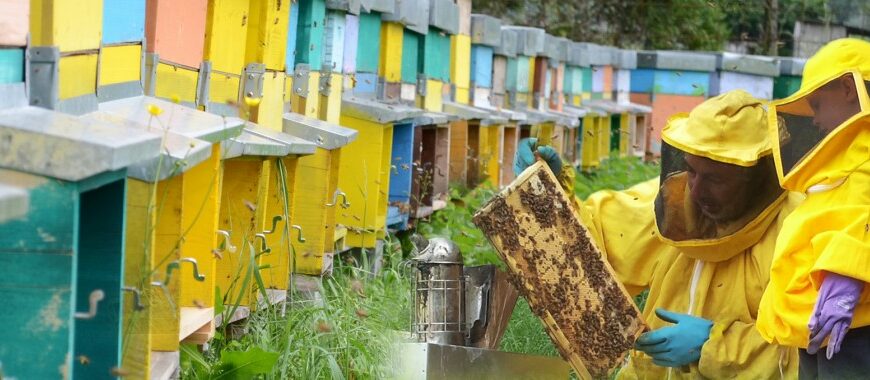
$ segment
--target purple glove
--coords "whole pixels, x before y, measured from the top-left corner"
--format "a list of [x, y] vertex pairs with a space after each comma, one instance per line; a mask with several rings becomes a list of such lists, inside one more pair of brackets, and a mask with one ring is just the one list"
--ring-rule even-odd
[[830, 335], [830, 341], [828, 342], [826, 355], [829, 360], [833, 355], [839, 351], [844, 337], [852, 322], [855, 307], [860, 297], [864, 287], [865, 282], [831, 272], [827, 272], [821, 286], [816, 304], [808, 326], [810, 333], [810, 339], [807, 349], [808, 354], [816, 354], [824, 340]]

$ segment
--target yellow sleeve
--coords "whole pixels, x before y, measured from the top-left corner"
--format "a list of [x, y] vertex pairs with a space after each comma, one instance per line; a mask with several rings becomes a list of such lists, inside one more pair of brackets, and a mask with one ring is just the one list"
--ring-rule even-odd
[[870, 283], [870, 164], [865, 164], [862, 168], [851, 174], [841, 187], [832, 190], [830, 194], [816, 194], [831, 198], [830, 206], [822, 210], [811, 211], [825, 214], [814, 218], [825, 223], [824, 230], [811, 238], [812, 249], [817, 259], [810, 273], [811, 280], [816, 289], [820, 287], [824, 271], [836, 273]]
[[582, 202], [581, 215], [585, 215], [584, 222], [593, 230], [599, 247], [606, 253], [608, 261], [615, 271], [618, 278], [632, 295], [637, 295], [649, 286], [661, 251], [665, 245], [656, 234], [654, 211], [654, 201], [658, 191], [658, 178], [638, 184], [624, 191], [600, 191], [593, 194], [586, 200]]
[[796, 348], [775, 345], [767, 343], [755, 328], [755, 324], [741, 321], [715, 322], [711, 330], [709, 339], [702, 348], [698, 369], [703, 377], [716, 379], [733, 378], [761, 379], [780, 378], [790, 379], [797, 378], [798, 366], [798, 354]]

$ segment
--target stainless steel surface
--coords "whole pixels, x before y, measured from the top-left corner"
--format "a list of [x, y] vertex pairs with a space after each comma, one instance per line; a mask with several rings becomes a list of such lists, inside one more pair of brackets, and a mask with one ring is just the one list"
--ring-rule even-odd
[[492, 112], [511, 121], [518, 122], [523, 122], [527, 120], [528, 116], [524, 113], [517, 111], [489, 106], [477, 106], [477, 108], [485, 111]]
[[567, 113], [574, 115], [579, 118], [585, 117], [589, 112], [589, 110], [583, 107], [578, 107], [566, 105], [562, 109]]
[[540, 55], [549, 59], [557, 61], [564, 61], [564, 55], [560, 48], [560, 43], [557, 37], [553, 35], [547, 33], [545, 35], [544, 48]]
[[279, 142], [254, 133], [250, 133], [246, 126], [241, 135], [228, 140], [221, 141], [221, 159], [229, 159], [244, 156], [265, 156], [282, 157], [290, 154], [289, 146]]
[[124, 118], [118, 115], [102, 111], [97, 111], [79, 117], [85, 120], [98, 120], [115, 125], [121, 125], [157, 136], [160, 140], [160, 155], [140, 160], [128, 167], [127, 176], [149, 182], [160, 181], [182, 173], [211, 157], [211, 143], [204, 141], [180, 135], [152, 126], [144, 125]]
[[637, 54], [637, 64], [638, 68], [650, 68], [670, 70], [682, 70], [712, 72], [716, 70], [717, 61], [716, 56], [711, 54], [682, 51], [668, 51], [660, 50], [658, 51], [639, 51]]
[[301, 155], [314, 154], [317, 145], [313, 142], [285, 133], [248, 122], [245, 128], [246, 133], [269, 139], [283, 144], [288, 146], [289, 152], [288, 154]]
[[569, 64], [574, 66], [583, 67], [589, 67], [589, 57], [588, 46], [582, 43], [572, 42], [569, 47], [568, 60], [567, 58]]
[[803, 58], [779, 57], [780, 73], [781, 75], [798, 76], [802, 76], [803, 70], [807, 59]]
[[29, 105], [50, 109], [56, 109], [59, 102], [59, 78], [58, 78], [60, 54], [58, 46], [46, 46], [38, 47], [34, 46], [29, 48], [27, 54], [29, 58], [27, 65], [28, 70], [27, 81], [28, 93], [30, 101]]
[[571, 129], [579, 127], [579, 119], [573, 114], [565, 112], [553, 110], [547, 110], [546, 112], [553, 114], [557, 117], [556, 124], [564, 126]]
[[9, 185], [0, 185], [0, 223], [4, 222], [8, 220], [17, 218], [26, 214], [29, 209], [29, 196], [27, 190]]
[[283, 132], [314, 143], [318, 147], [328, 150], [336, 149], [344, 146], [350, 143], [356, 139], [358, 135], [357, 131], [352, 129], [294, 113], [285, 113], [283, 116]]
[[734, 53], [723, 52], [717, 54], [717, 68], [721, 71], [730, 71], [772, 77], [777, 77], [780, 73], [779, 62], [776, 58], [763, 56], [738, 54]]
[[481, 14], [471, 14], [471, 35], [472, 43], [494, 47], [498, 46], [501, 42], [501, 20], [492, 16]]
[[467, 328], [469, 332], [469, 343], [472, 343], [477, 337], [473, 335], [478, 335], [482, 336], [488, 323], [487, 318], [489, 308], [490, 294], [495, 268], [491, 265], [484, 265], [486, 266], [464, 267], [464, 274], [466, 278], [465, 289], [466, 320]]
[[500, 41], [498, 45], [494, 46], [494, 54], [497, 55], [509, 57], [515, 57], [517, 54], [517, 42], [518, 36], [516, 31], [506, 29], [502, 25], [500, 36]]
[[508, 118], [495, 111], [453, 102], [443, 102], [443, 106], [444, 112], [456, 115], [460, 118], [468, 120], [481, 120], [481, 125], [502, 125], [508, 123]]
[[589, 54], [589, 61], [590, 65], [597, 66], [604, 66], [613, 64], [613, 58], [614, 52], [616, 48], [608, 46], [605, 46], [589, 43], [587, 45], [587, 50]]
[[422, 343], [401, 343], [396, 345], [393, 366], [396, 372], [390, 378], [395, 379], [410, 380], [423, 379], [430, 380], [479, 379], [484, 380], [489, 379], [496, 380], [519, 379], [529, 380], [538, 379], [568, 379], [570, 366], [561, 358], [503, 352], [478, 348]]
[[467, 337], [467, 330], [465, 314], [465, 296], [462, 257], [460, 250], [451, 240], [439, 237], [429, 238], [425, 248], [412, 258], [416, 265], [415, 279], [414, 318], [413, 331], [416, 335], [419, 342], [464, 345]]
[[104, 102], [114, 100], [143, 95], [144, 92], [141, 81], [132, 81], [100, 86], [97, 89], [97, 98], [99, 102]]
[[429, 0], [429, 4], [430, 8], [429, 13], [429, 25], [436, 27], [450, 34], [458, 34], [459, 30], [459, 6], [452, 0]]
[[419, 116], [404, 120], [413, 124], [418, 125], [429, 125], [444, 126], [449, 122], [458, 119], [459, 117], [450, 114], [437, 112], [425, 112]]
[[77, 181], [104, 172], [124, 168], [143, 160], [155, 157], [160, 153], [160, 137], [133, 128], [96, 121], [86, 121], [74, 116], [30, 106], [0, 111], [0, 166], [17, 170], [70, 181]]
[[503, 26], [501, 30], [509, 30], [517, 33], [516, 50], [517, 54], [528, 56], [537, 56], [544, 52], [545, 44], [545, 30], [540, 28], [527, 27], [523, 26]]
[[342, 99], [342, 113], [349, 116], [376, 122], [380, 124], [387, 124], [420, 116], [425, 112], [420, 109], [399, 104], [386, 104], [373, 100], [356, 97], [350, 94], [345, 94]]
[[614, 49], [614, 57], [613, 64], [615, 68], [620, 69], [637, 69], [637, 52], [633, 50], [621, 49]]
[[584, 101], [582, 105], [600, 109], [610, 114], [615, 114], [628, 113], [630, 108], [624, 105], [610, 100], [602, 99], [598, 99], [594, 100], [590, 99]]
[[361, 4], [362, 8], [368, 8], [369, 11], [375, 11], [383, 13], [394, 13], [396, 4], [395, 0], [363, 0]]
[[[239, 135], [244, 125], [244, 121], [236, 117], [228, 117], [220, 116], [190, 108], [157, 98], [145, 96], [140, 96], [101, 103], [99, 106], [99, 110], [115, 114], [127, 119], [141, 124], [155, 126], [159, 128], [166, 128], [170, 131], [184, 136], [204, 140], [212, 143], [216, 143]], [[150, 106], [155, 106], [162, 110], [160, 114], [155, 116], [148, 112]]]
[[393, 13], [382, 13], [382, 20], [387, 21], [398, 22], [406, 26], [408, 29], [424, 35], [428, 33], [429, 19], [429, 1], [425, 0], [395, 0], [395, 7]]
[[361, 0], [326, 0], [326, 8], [330, 9], [342, 11], [352, 14], [357, 15], [360, 13], [361, 4]]

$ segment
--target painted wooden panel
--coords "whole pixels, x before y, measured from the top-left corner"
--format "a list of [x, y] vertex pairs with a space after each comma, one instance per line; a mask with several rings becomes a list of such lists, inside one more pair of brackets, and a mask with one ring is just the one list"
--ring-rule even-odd
[[427, 80], [427, 95], [420, 97], [418, 97], [417, 106], [428, 111], [441, 112], [443, 109], [443, 88], [444, 84], [440, 81], [432, 80]]
[[157, 287], [151, 288], [151, 297], [149, 305], [151, 309], [150, 332], [153, 349], [157, 351], [177, 351], [179, 346], [179, 334], [180, 324], [179, 308], [180, 276], [178, 271], [174, 272], [168, 284], [165, 276], [167, 264], [182, 257], [178, 250], [182, 228], [182, 199], [184, 174], [159, 182], [157, 186], [155, 205], [161, 205], [156, 208], [155, 234], [154, 249], [150, 259], [150, 266], [154, 272], [154, 280], [162, 282], [166, 285], [167, 292]]
[[[506, 85], [506, 90], [521, 93], [528, 93], [530, 90], [530, 70], [533, 66], [529, 57], [519, 56], [520, 57], [507, 59]], [[497, 77], [493, 76], [494, 84], [497, 80]], [[494, 75], [496, 72], [494, 66]]]
[[608, 66], [599, 67], [598, 70], [602, 72], [603, 76], [602, 80], [603, 80], [603, 91], [605, 98], [609, 99], [612, 92], [614, 88], [613, 86], [614, 80], [614, 71], [613, 67], [608, 65]]
[[263, 97], [260, 102], [257, 112], [256, 122], [260, 125], [272, 129], [282, 131], [282, 116], [284, 112], [284, 100], [285, 76], [284, 72], [278, 71], [267, 71], [264, 76], [263, 87]]
[[[459, 87], [455, 87], [453, 90], [453, 98], [457, 103], [464, 104], [470, 104], [470, 89], [466, 88]], [[449, 87], [445, 86], [445, 90], [449, 90]]]
[[100, 61], [99, 85], [102, 86], [106, 85], [140, 80], [141, 70], [141, 45], [136, 44], [134, 45], [124, 45], [104, 47], [101, 54]]
[[430, 79], [435, 79], [445, 82], [450, 82], [451, 55], [447, 53], [451, 51], [451, 41], [449, 36], [441, 33], [436, 30], [432, 30], [423, 37], [423, 73]]
[[180, 245], [180, 254], [184, 257], [191, 257], [197, 260], [199, 273], [205, 276], [205, 281], [195, 281], [193, 266], [183, 264], [178, 274], [180, 278], [180, 306], [199, 307], [214, 307], [215, 258], [212, 252], [217, 246], [217, 237], [216, 232], [218, 228], [222, 167], [220, 159], [220, 144], [213, 144], [211, 158], [184, 173], [181, 223], [185, 230], [184, 238]]
[[320, 276], [324, 269], [324, 243], [326, 239], [325, 231], [327, 210], [325, 205], [330, 201], [332, 194], [328, 194], [329, 186], [329, 173], [331, 166], [332, 155], [330, 151], [318, 148], [313, 155], [301, 157], [297, 160], [296, 175], [297, 185], [293, 195], [294, 207], [291, 222], [302, 227], [306, 242], [300, 242], [295, 238], [291, 240], [294, 253], [295, 272]]
[[345, 14], [345, 28], [344, 45], [343, 58], [342, 73], [347, 74], [352, 74], [356, 72], [357, 56], [357, 51], [359, 43], [358, 36], [359, 38], [360, 20], [359, 16], [351, 14]]
[[631, 120], [634, 117], [626, 113], [619, 115], [619, 147], [620, 157], [625, 157], [629, 154], [632, 143], [632, 136], [633, 130]]
[[[256, 289], [253, 273], [250, 264], [252, 260], [259, 266], [259, 260], [251, 257], [262, 253], [262, 240], [255, 239], [254, 235], [269, 227], [264, 228], [266, 216], [264, 212], [269, 178], [269, 164], [264, 159], [241, 157], [223, 162], [225, 172], [222, 185], [218, 227], [230, 234], [230, 244], [236, 247], [235, 253], [228, 249], [221, 253], [215, 264], [215, 284], [219, 289], [225, 305], [252, 306], [252, 296]], [[246, 276], [250, 276], [249, 281], [245, 288], [241, 287]], [[221, 244], [225, 241], [221, 238]]]
[[334, 73], [329, 74], [325, 73], [321, 75], [330, 75], [329, 83], [328, 86], [330, 90], [328, 96], [323, 93], [321, 93], [319, 105], [319, 113], [318, 118], [338, 125], [340, 116], [342, 92], [342, 84], [343, 78], [341, 74], [332, 72]]
[[297, 43], [299, 27], [299, 1], [292, 1], [290, 7], [289, 21], [288, 28], [288, 34], [286, 42], [285, 69], [286, 72], [291, 73], [295, 70], [297, 59], [297, 54], [298, 50]]
[[[505, 94], [507, 88], [507, 84], [511, 79], [507, 75], [508, 59], [503, 56], [494, 56], [493, 61], [493, 75], [492, 73], [493, 94]], [[515, 90], [515, 86], [512, 90]], [[500, 104], [496, 106], [501, 106]]]
[[518, 141], [518, 127], [512, 125], [504, 126], [503, 152], [500, 172], [501, 170], [499, 186], [505, 186], [513, 181], [514, 177], [513, 169], [514, 163], [514, 157], [516, 153]]
[[581, 141], [581, 166], [584, 171], [597, 167], [599, 165], [598, 142], [598, 132], [597, 127], [598, 121], [598, 117], [592, 116], [586, 116], [583, 120], [581, 128], [581, 134], [579, 138]]
[[563, 137], [565, 133], [565, 128], [561, 125], [554, 125], [552, 133], [550, 139], [551, 140], [550, 145], [558, 152], [564, 152]]
[[157, 68], [157, 82], [155, 92], [156, 97], [171, 99], [177, 97], [182, 102], [192, 103], [196, 101], [196, 87], [198, 79], [198, 72], [196, 71], [160, 63]]
[[606, 116], [598, 118], [598, 144], [599, 142], [598, 152], [599, 160], [605, 160], [610, 157], [611, 145], [611, 139], [612, 133], [610, 116]]
[[381, 38], [381, 18], [379, 14], [373, 12], [360, 14], [359, 19], [358, 47], [356, 57], [356, 71], [362, 73], [377, 73], [379, 66], [379, 59], [381, 55], [381, 46], [380, 42]]
[[592, 86], [591, 91], [594, 93], [603, 93], [605, 90], [605, 72], [604, 68], [600, 66], [592, 67]]
[[0, 46], [25, 46], [27, 42], [27, 36], [29, 32], [30, 2], [23, 0], [0, 0]]
[[96, 93], [97, 72], [98, 54], [85, 54], [81, 55], [68, 56], [60, 58], [59, 71], [59, 95], [61, 100], [68, 99], [83, 95]]
[[582, 68], [582, 72], [583, 74], [582, 79], [583, 93], [592, 93], [593, 73], [593, 68], [586, 68]]
[[[266, 265], [270, 267], [261, 271], [265, 287], [271, 289], [288, 289], [291, 272], [291, 253], [288, 242], [297, 239], [298, 231], [291, 230], [287, 224], [288, 219], [292, 225], [297, 222], [290, 218], [294, 213], [296, 204], [292, 201], [295, 195], [297, 158], [292, 156], [282, 158], [268, 160], [269, 169], [271, 173], [265, 206], [266, 220], [269, 224], [275, 215], [281, 215], [284, 219], [278, 224], [276, 233], [266, 235], [268, 246], [272, 249], [271, 253], [261, 258], [261, 265]], [[285, 174], [283, 184], [278, 165], [278, 159], [282, 162]], [[285, 188], [287, 193], [285, 202]]]
[[419, 164], [418, 171], [415, 171], [414, 182], [412, 186], [412, 212], [414, 212], [422, 207], [430, 207], [433, 205], [436, 173], [440, 168], [436, 167], [436, 155], [438, 152], [437, 130], [440, 128], [430, 127], [424, 127], [415, 129], [415, 144], [419, 143], [418, 148], [414, 149], [414, 161]]
[[359, 131], [357, 140], [343, 148], [343, 159], [339, 170], [341, 174], [337, 185], [346, 193], [351, 206], [347, 209], [338, 211], [337, 222], [348, 227], [347, 244], [352, 247], [373, 248], [378, 232], [385, 223], [387, 200], [390, 184], [392, 137], [392, 126], [379, 124], [345, 115], [341, 116], [340, 125]]
[[151, 198], [154, 185], [135, 179], [128, 179], [126, 211], [125, 257], [124, 264], [124, 286], [138, 288], [143, 296], [142, 301], [145, 307], [140, 310], [135, 307], [134, 298], [128, 294], [124, 302], [123, 334], [121, 367], [129, 372], [128, 379], [150, 379], [151, 351], [150, 323], [153, 307], [149, 301], [153, 299], [152, 293], [158, 290], [151, 288], [152, 274], [151, 258], [154, 252], [156, 212], [150, 211]]
[[[342, 240], [346, 237], [346, 231], [344, 227], [339, 230], [337, 227], [337, 213], [345, 210], [340, 207], [331, 206], [333, 207], [327, 207], [324, 228], [325, 237], [323, 243], [324, 254], [323, 267], [324, 265], [323, 274], [331, 274], [333, 265], [333, 259], [335, 252], [337, 241]], [[340, 167], [342, 152], [343, 148], [330, 151], [331, 157], [328, 175], [327, 188], [327, 195], [331, 197], [339, 189]]]
[[248, 16], [247, 37], [245, 63], [257, 62], [264, 63], [268, 70], [283, 71], [285, 67], [290, 9], [290, 2], [281, 0], [250, 0], [250, 8]]
[[558, 67], [550, 69], [549, 82], [550, 84], [548, 94], [549, 94], [550, 108], [559, 111], [563, 111], [564, 101], [563, 85], [564, 83], [564, 72], [565, 66], [561, 63]]
[[108, 44], [137, 41], [143, 41], [144, 37], [146, 0], [111, 0], [103, 2], [103, 21], [102, 40], [103, 44]]
[[[240, 76], [222, 74], [213, 72], [210, 76], [209, 85], [209, 102], [214, 103], [235, 104], [239, 104], [239, 94]], [[239, 106], [233, 106], [237, 108]]]
[[191, 0], [187, 1], [165, 0], [152, 0], [146, 2], [146, 51], [158, 53], [161, 60], [167, 61], [194, 67], [199, 67], [204, 54], [208, 0]]
[[651, 106], [652, 102], [652, 94], [648, 93], [630, 93], [630, 102], [644, 105]]
[[380, 43], [380, 57], [378, 74], [389, 82], [400, 82], [402, 75], [403, 40], [404, 30], [401, 24], [393, 22], [385, 22], [381, 24]]
[[548, 95], [547, 86], [549, 86], [548, 75], [549, 70], [548, 59], [543, 57], [533, 57], [534, 67], [530, 72], [533, 76], [530, 87], [535, 95], [540, 96], [544, 96]]
[[451, 133], [450, 128], [436, 128], [436, 151], [434, 157], [435, 167], [433, 185], [433, 198], [436, 200], [441, 200], [446, 198], [449, 191], [449, 186], [450, 180], [449, 176], [450, 158], [450, 151]]
[[7, 83], [15, 83], [24, 81], [24, 49], [16, 48], [0, 48], [0, 84]]
[[0, 331], [0, 339], [8, 349], [2, 353], [4, 376], [43, 378], [57, 378], [63, 373], [71, 374], [72, 366], [73, 301], [75, 296], [74, 279], [74, 257], [73, 236], [77, 228], [78, 219], [77, 208], [78, 197], [76, 185], [68, 182], [48, 180], [44, 178], [7, 170], [0, 170], [0, 181], [28, 185], [30, 204], [27, 218], [15, 219], [0, 225], [4, 233], [0, 235], [0, 266], [3, 274], [0, 278], [0, 294], [7, 309], [16, 311], [0, 313], [0, 323], [7, 327]]
[[418, 73], [422, 73], [422, 65], [420, 51], [423, 37], [419, 34], [408, 29], [404, 29], [403, 34], [401, 62], [401, 81], [404, 83], [413, 84], [417, 84], [417, 77]]
[[629, 95], [631, 91], [630, 87], [631, 87], [630, 79], [631, 77], [630, 70], [615, 70], [614, 75], [614, 91], [616, 95], [616, 101], [620, 103], [625, 103], [629, 102]]
[[780, 99], [785, 98], [791, 95], [797, 91], [800, 87], [802, 77], [794, 76], [781, 76], [774, 79], [774, 84], [773, 95], [774, 99]]
[[206, 26], [204, 59], [211, 61], [214, 70], [236, 74], [240, 74], [245, 66], [249, 11], [249, 0], [209, 0]]
[[464, 120], [457, 120], [450, 123], [449, 134], [450, 134], [449, 167], [449, 178], [451, 183], [465, 184], [467, 180], [467, 158], [469, 155], [469, 149], [468, 136], [469, 132], [468, 121]]
[[391, 151], [391, 166], [389, 184], [389, 195], [388, 200], [390, 205], [398, 206], [404, 222], [397, 227], [401, 230], [408, 228], [407, 223], [411, 208], [411, 192], [414, 174], [417, 168], [414, 164], [414, 136], [416, 127], [412, 124], [397, 124], [393, 126], [393, 135]]
[[[481, 172], [483, 173], [484, 179], [489, 181], [494, 186], [498, 186], [501, 172], [501, 166], [503, 159], [503, 139], [504, 132], [502, 126], [488, 126], [482, 128], [480, 132], [481, 138], [480, 151], [480, 161], [482, 164]], [[485, 136], [485, 144], [484, 142], [483, 136]]]
[[386, 224], [389, 208], [388, 193], [391, 170], [392, 170], [390, 163], [391, 157], [391, 150], [393, 130], [390, 128], [384, 131], [382, 138], [382, 145], [384, 148], [381, 152], [381, 162], [383, 163], [379, 173], [379, 179], [381, 188], [378, 192], [378, 201], [376, 225], [376, 232], [375, 237], [378, 239], [384, 239], [386, 234]]
[[[534, 91], [534, 85], [537, 78], [536, 74], [537, 62], [538, 60], [534, 57], [528, 57], [528, 64], [529, 62], [527, 79], [528, 83], [527, 90], [520, 92], [531, 93]], [[530, 108], [533, 105], [530, 97], [528, 105]]]
[[299, 0], [299, 17], [297, 34], [296, 53], [296, 63], [307, 63], [312, 71], [319, 71], [322, 67], [324, 28], [326, 15], [325, 0]]
[[652, 93], [655, 80], [655, 69], [635, 69], [631, 70], [630, 85], [630, 91], [636, 93]]
[[480, 184], [483, 176], [481, 158], [480, 154], [481, 148], [482, 132], [479, 123], [475, 121], [471, 121], [468, 123], [467, 134], [468, 151], [466, 158], [466, 186], [469, 188], [473, 188]]
[[468, 89], [470, 86], [471, 54], [471, 39], [469, 35], [464, 35], [460, 34], [450, 36], [450, 82], [457, 87]]
[[661, 132], [670, 116], [679, 112], [689, 112], [706, 99], [701, 96], [673, 95], [665, 94], [657, 94], [653, 97], [651, 118], [652, 130], [650, 141], [650, 150], [654, 155], [659, 156], [661, 145]]
[[740, 89], [746, 91], [756, 98], [765, 100], [769, 100], [773, 99], [774, 78], [770, 77], [750, 74], [724, 71], [717, 73], [718, 81], [718, 92], [711, 91], [710, 96], [713, 96], [733, 90]]
[[336, 73], [341, 73], [344, 60], [344, 52], [346, 25], [345, 13], [336, 11], [329, 11], [326, 13], [323, 43], [323, 56], [322, 61], [324, 66], [324, 70]]
[[492, 88], [493, 56], [493, 48], [488, 46], [476, 44], [472, 46], [470, 67], [471, 66], [470, 80], [474, 85], [487, 88]]
[[377, 85], [378, 81], [376, 73], [357, 73], [355, 76], [356, 80], [356, 84], [354, 89], [354, 93], [361, 94], [375, 94], [377, 90]]
[[79, 233], [77, 257], [76, 310], [86, 310], [91, 292], [95, 290], [102, 290], [105, 298], [100, 302], [98, 313], [92, 319], [75, 320], [74, 356], [79, 357], [83, 355], [90, 359], [90, 363], [85, 364], [78, 360], [74, 361], [73, 377], [81, 379], [103, 378], [114, 368], [119, 367], [121, 360], [121, 328], [122, 296], [121, 292], [124, 262], [124, 223], [126, 186], [124, 178], [85, 192], [81, 194], [79, 209]]
[[653, 92], [657, 94], [682, 95], [707, 96], [709, 92], [710, 73], [705, 72], [662, 70], [656, 70], [654, 73], [654, 79]]
[[99, 48], [101, 40], [103, 9], [103, 0], [33, 0], [30, 5], [30, 29], [32, 46], [58, 46], [61, 52], [70, 52], [95, 49]]

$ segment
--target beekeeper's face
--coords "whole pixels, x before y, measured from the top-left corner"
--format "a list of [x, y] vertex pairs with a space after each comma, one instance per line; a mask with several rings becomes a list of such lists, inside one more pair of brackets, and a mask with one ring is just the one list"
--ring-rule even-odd
[[741, 217], [748, 207], [750, 194], [754, 182], [751, 168], [719, 162], [703, 157], [686, 154], [685, 159], [687, 165], [688, 185], [691, 199], [703, 215], [718, 223], [727, 222]]
[[825, 85], [809, 95], [807, 99], [809, 104], [813, 111], [813, 123], [823, 135], [827, 135], [844, 122], [861, 111], [855, 84], [854, 80], [850, 77], [841, 77]]

